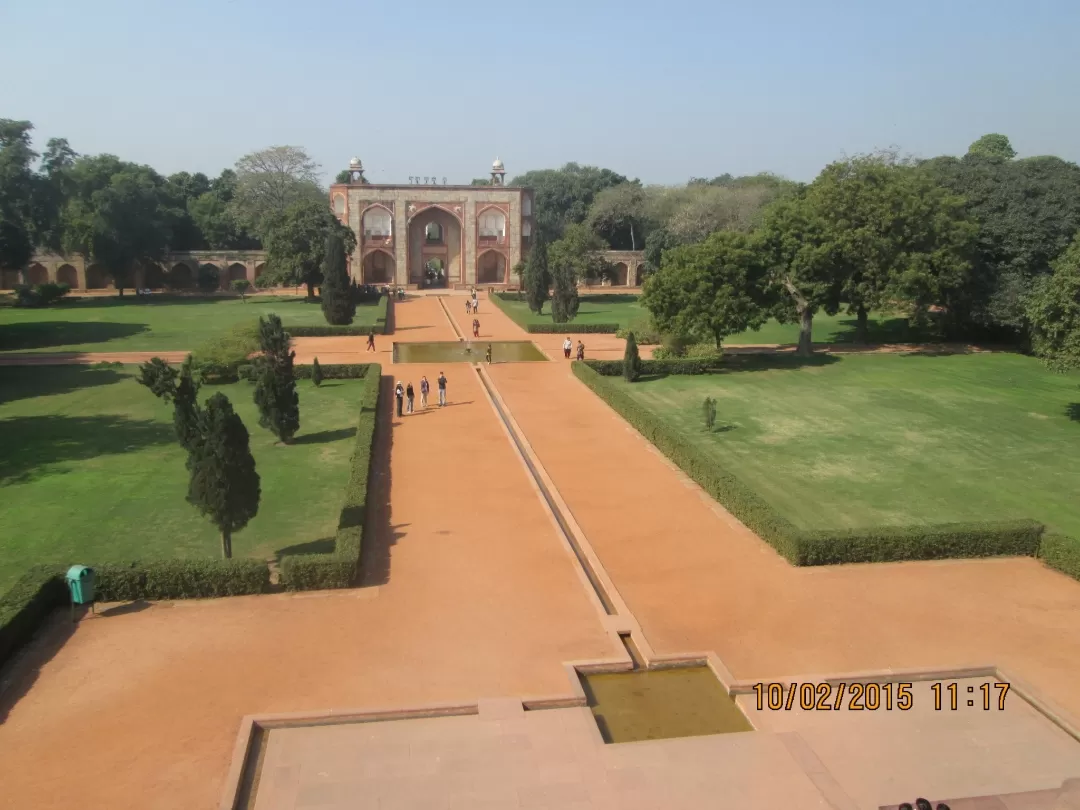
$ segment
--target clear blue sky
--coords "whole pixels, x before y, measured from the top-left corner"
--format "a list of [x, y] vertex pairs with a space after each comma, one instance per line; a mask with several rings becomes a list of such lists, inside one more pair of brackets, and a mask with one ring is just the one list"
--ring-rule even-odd
[[64, 136], [82, 153], [110, 152], [169, 173], [183, 169], [215, 174], [246, 152], [274, 144], [304, 145], [331, 178], [355, 154], [363, 159], [372, 182], [405, 182], [409, 174], [446, 176], [451, 183], [486, 175], [492, 159], [502, 157], [510, 175], [574, 161], [605, 166], [649, 183], [680, 183], [691, 177], [771, 171], [809, 181], [830, 159], [892, 145], [917, 155], [960, 154], [984, 132], [1005, 132], [1021, 155], [1050, 154], [1080, 160], [1080, 0], [915, 0], [890, 4], [872, 0], [792, 0], [660, 2], [589, 0], [520, 3], [384, 2], [249, 0], [0, 0], [0, 117], [33, 120], [39, 147], [51, 136]]

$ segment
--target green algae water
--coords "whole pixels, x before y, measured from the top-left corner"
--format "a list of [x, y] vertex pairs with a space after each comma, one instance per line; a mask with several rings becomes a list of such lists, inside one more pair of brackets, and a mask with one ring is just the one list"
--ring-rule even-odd
[[485, 341], [481, 339], [472, 341], [397, 343], [393, 343], [393, 358], [395, 363], [431, 363], [484, 362], [488, 346], [492, 347], [492, 363], [546, 361], [546, 357], [531, 341]]
[[751, 731], [753, 727], [708, 667], [696, 667], [653, 670], [638, 670], [625, 673], [584, 674], [580, 676], [589, 704], [605, 742], [614, 743]]

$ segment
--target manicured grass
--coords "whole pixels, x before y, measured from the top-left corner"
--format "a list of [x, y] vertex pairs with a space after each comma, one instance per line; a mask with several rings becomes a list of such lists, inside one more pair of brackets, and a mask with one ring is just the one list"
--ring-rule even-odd
[[[1080, 483], [1080, 396], [1077, 377], [1050, 374], [1034, 359], [1013, 354], [938, 356], [895, 355], [820, 356], [805, 365], [792, 358], [764, 358], [743, 370], [702, 377], [673, 376], [628, 384], [618, 381], [636, 400], [670, 422], [800, 528], [817, 529], [1029, 518], [1047, 523], [1049, 530], [1080, 537], [1080, 501], [1073, 497]], [[717, 422], [711, 435], [704, 427], [701, 404], [707, 395], [717, 400]]]
[[[611, 293], [613, 294], [581, 295], [578, 316], [573, 323], [615, 323], [624, 328], [644, 321], [649, 313], [639, 303], [638, 295]], [[917, 330], [909, 329], [906, 319], [890, 315], [871, 314], [868, 324], [868, 340], [872, 343], [918, 342], [924, 338]], [[771, 319], [759, 330], [746, 332], [729, 337], [725, 342], [732, 345], [759, 344], [795, 344], [798, 340], [799, 327], [797, 323], [782, 324]], [[853, 341], [857, 322], [854, 316], [839, 314], [832, 316], [821, 313], [814, 317], [813, 337], [814, 343], [841, 343]], [[550, 304], [545, 305], [544, 314], [538, 315], [530, 311], [524, 300], [518, 301], [512, 293], [504, 299], [504, 310], [522, 327], [535, 323], [551, 324]]]
[[[0, 367], [0, 435], [4, 436], [0, 464], [0, 498], [4, 502], [3, 537], [0, 547], [0, 593], [30, 564], [40, 562], [96, 562], [220, 555], [220, 540], [212, 524], [185, 501], [187, 478], [184, 454], [173, 435], [171, 410], [133, 380], [134, 367], [107, 369], [73, 366], [46, 367]], [[315, 388], [309, 381], [300, 381], [301, 432], [292, 446], [277, 446], [272, 433], [259, 427], [250, 383], [202, 388], [200, 399], [219, 391], [227, 394], [248, 428], [263, 492], [258, 516], [233, 538], [234, 555], [268, 559], [284, 553], [331, 551], [347, 480], [363, 380], [334, 380]]]
[[[285, 325], [327, 325], [320, 304], [307, 302], [301, 297], [257, 297], [249, 299], [154, 296], [145, 299], [131, 295], [123, 297], [87, 297], [69, 300], [55, 307], [39, 309], [0, 308], [0, 351], [69, 352], [175, 351], [194, 349], [210, 335], [222, 332], [235, 323], [271, 313], [280, 315]], [[375, 303], [357, 306], [355, 325], [374, 325], [377, 311]]]

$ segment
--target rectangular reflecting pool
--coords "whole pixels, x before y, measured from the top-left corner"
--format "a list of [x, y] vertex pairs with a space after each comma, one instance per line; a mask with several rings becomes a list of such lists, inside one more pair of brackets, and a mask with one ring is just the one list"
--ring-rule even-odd
[[753, 731], [753, 727], [707, 665], [683, 668], [580, 675], [589, 705], [605, 742], [614, 743], [738, 732]]
[[488, 346], [492, 351], [492, 363], [543, 361], [548, 359], [531, 341], [493, 341], [475, 340], [471, 341], [398, 343], [393, 343], [393, 359], [395, 363], [431, 363], [484, 362]]

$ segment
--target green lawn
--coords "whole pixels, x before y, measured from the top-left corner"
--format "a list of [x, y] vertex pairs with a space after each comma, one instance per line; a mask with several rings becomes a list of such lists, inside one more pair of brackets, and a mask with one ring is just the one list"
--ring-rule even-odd
[[[286, 325], [326, 325], [320, 303], [308, 303], [301, 297], [259, 297], [246, 299], [154, 296], [145, 299], [130, 295], [123, 297], [88, 297], [73, 299], [54, 307], [39, 309], [0, 308], [0, 351], [65, 352], [170, 351], [193, 350], [210, 335], [222, 332], [237, 322], [271, 313], [278, 313]], [[356, 325], [374, 325], [377, 312], [375, 303], [357, 306]]]
[[[621, 328], [644, 320], [648, 313], [639, 303], [638, 295], [613, 293], [581, 296], [579, 311], [574, 323], [617, 323]], [[783, 324], [771, 319], [759, 330], [746, 332], [729, 337], [725, 342], [732, 345], [751, 344], [795, 344], [798, 340], [798, 323]], [[855, 335], [856, 317], [843, 314], [831, 316], [821, 313], [814, 317], [813, 337], [814, 343], [836, 343], [851, 342]], [[888, 315], [872, 315], [869, 321], [869, 342], [877, 343], [918, 341], [921, 337], [919, 333], [908, 329], [906, 319]], [[542, 316], [531, 312], [524, 300], [518, 302], [512, 295], [504, 300], [506, 312], [522, 327], [535, 323], [551, 323], [550, 304], [546, 305]]]
[[[0, 567], [0, 593], [30, 564], [37, 562], [88, 562], [220, 555], [220, 540], [212, 524], [185, 501], [187, 481], [183, 452], [175, 442], [170, 409], [133, 380], [134, 367], [107, 369], [72, 366], [48, 367], [0, 367], [0, 435], [4, 436], [0, 464], [0, 498], [4, 504]], [[315, 542], [308, 550], [330, 551], [347, 482], [362, 380], [333, 380], [316, 389], [310, 382], [300, 380], [301, 431], [293, 446], [276, 446], [273, 435], [259, 427], [249, 383], [203, 388], [201, 399], [219, 390], [227, 394], [247, 427], [261, 480], [262, 498], [258, 516], [233, 539], [234, 555], [269, 559], [290, 547]]]
[[[747, 369], [703, 377], [673, 376], [624, 385], [632, 396], [715, 454], [722, 463], [801, 528], [830, 528], [1022, 518], [1044, 521], [1051, 529], [1080, 537], [1080, 401], [1079, 376], [1052, 375], [1037, 360], [1014, 354], [935, 356], [897, 355], [820, 356], [805, 366], [792, 359], [759, 360]], [[702, 424], [702, 401], [707, 395], [717, 399], [717, 423], [710, 435]]]

